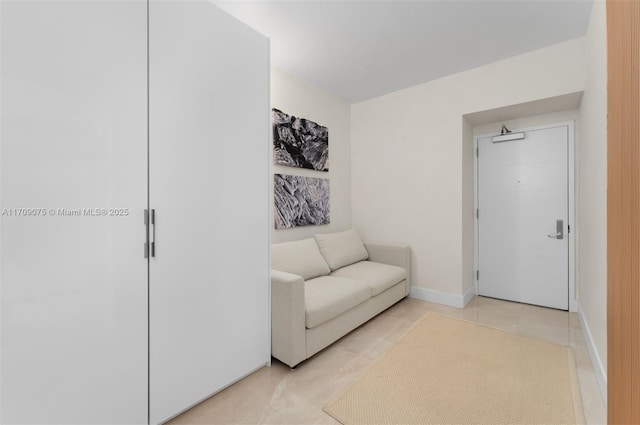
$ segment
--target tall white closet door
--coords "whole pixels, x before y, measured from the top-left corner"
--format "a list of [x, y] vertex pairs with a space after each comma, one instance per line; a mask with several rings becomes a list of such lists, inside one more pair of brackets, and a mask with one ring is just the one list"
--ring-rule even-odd
[[0, 136], [1, 204], [1, 411], [1, 423], [92, 424], [147, 423], [147, 263], [143, 256], [144, 229], [143, 216], [146, 200], [146, 1], [1, 1], [1, 132]]
[[150, 422], [157, 423], [163, 421], [262, 366], [270, 359], [268, 323], [268, 244], [269, 76], [268, 40], [206, 1], [152, 1], [150, 7], [150, 207], [156, 211], [155, 239], [156, 252], [150, 263]]

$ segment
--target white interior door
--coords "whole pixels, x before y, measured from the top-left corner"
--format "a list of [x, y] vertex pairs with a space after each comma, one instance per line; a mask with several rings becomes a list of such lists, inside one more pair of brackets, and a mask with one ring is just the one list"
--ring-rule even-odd
[[1, 383], [1, 424], [142, 424], [147, 422], [147, 262], [143, 256], [144, 229], [143, 216], [146, 200], [146, 1], [1, 1], [1, 193]]
[[479, 294], [486, 296], [567, 310], [569, 297], [568, 178], [568, 125], [525, 132], [525, 139], [494, 143], [491, 137], [478, 139], [478, 244]]
[[156, 211], [156, 252], [150, 263], [150, 407], [151, 423], [161, 422], [198, 402], [270, 361], [269, 340], [269, 244], [268, 240], [269, 80], [268, 40], [206, 1], [150, 1], [150, 207]]

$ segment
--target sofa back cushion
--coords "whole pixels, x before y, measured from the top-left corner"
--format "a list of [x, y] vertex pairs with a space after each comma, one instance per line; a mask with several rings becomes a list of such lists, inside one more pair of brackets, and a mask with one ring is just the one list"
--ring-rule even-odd
[[321, 234], [315, 235], [315, 239], [322, 255], [332, 271], [340, 268], [363, 260], [367, 260], [369, 256], [364, 244], [355, 230], [349, 230], [343, 232], [327, 234]]
[[303, 240], [274, 244], [271, 247], [271, 268], [273, 269], [298, 275], [302, 277], [306, 280], [321, 276], [328, 275], [330, 270], [326, 262], [320, 252], [318, 246], [313, 238], [309, 238]]

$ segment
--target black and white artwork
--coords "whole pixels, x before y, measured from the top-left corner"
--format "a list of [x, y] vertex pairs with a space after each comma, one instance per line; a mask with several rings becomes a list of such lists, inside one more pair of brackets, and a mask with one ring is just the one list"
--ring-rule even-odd
[[275, 223], [275, 229], [283, 229], [304, 226], [329, 224], [330, 220], [329, 203], [330, 196], [328, 179], [279, 174], [274, 174], [274, 183]]
[[289, 115], [273, 107], [272, 112], [274, 155], [274, 164], [311, 169], [319, 171], [329, 171], [328, 135], [328, 129], [310, 120]]

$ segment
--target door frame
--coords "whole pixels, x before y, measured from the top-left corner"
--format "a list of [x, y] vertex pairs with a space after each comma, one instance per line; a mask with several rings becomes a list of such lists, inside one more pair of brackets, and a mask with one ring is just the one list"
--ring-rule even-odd
[[[567, 225], [573, 225], [573, 229], [567, 233], [568, 241], [568, 256], [569, 260], [568, 271], [568, 275], [569, 299], [568, 300], [569, 312], [577, 312], [577, 303], [575, 283], [575, 236], [577, 229], [575, 218], [575, 120], [561, 122], [529, 127], [520, 128], [512, 130], [514, 132], [525, 132], [563, 127], [568, 127], [568, 221]], [[479, 284], [477, 272], [479, 268], [479, 227], [478, 218], [476, 212], [478, 208], [478, 140], [482, 138], [497, 136], [499, 132], [473, 135], [473, 147], [474, 205], [473, 215], [474, 219], [474, 284], [475, 294], [479, 295]]]

